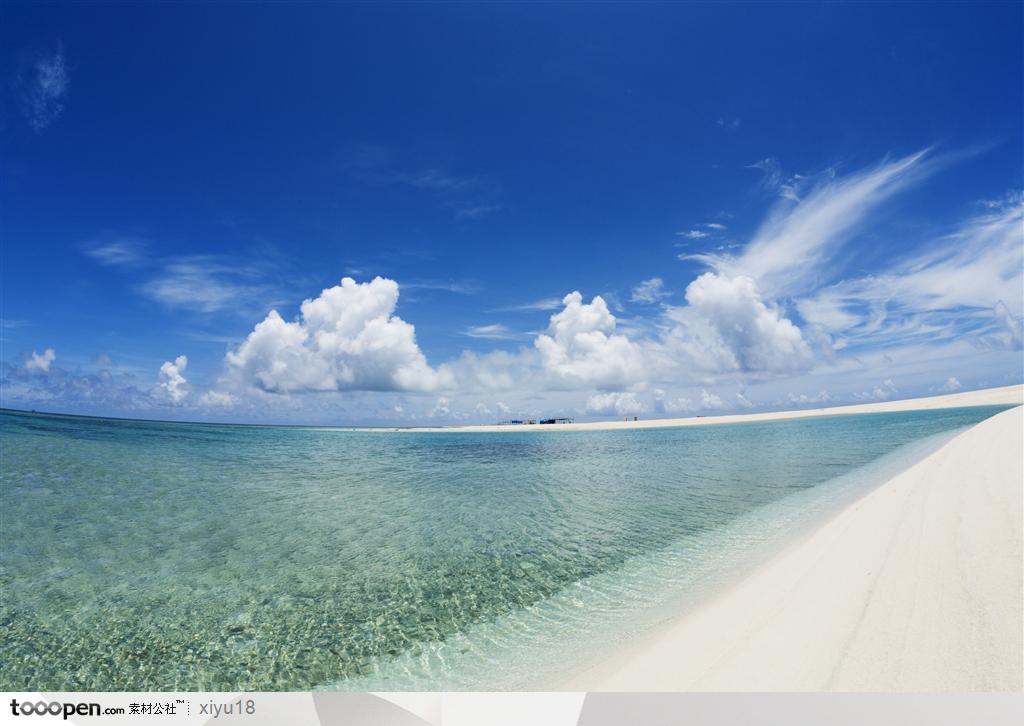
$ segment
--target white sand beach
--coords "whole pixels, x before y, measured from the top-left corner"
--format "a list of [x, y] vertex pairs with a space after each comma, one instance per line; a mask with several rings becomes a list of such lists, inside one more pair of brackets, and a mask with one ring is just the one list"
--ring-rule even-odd
[[565, 424], [482, 425], [407, 428], [400, 431], [429, 432], [495, 432], [530, 431], [605, 430], [685, 426], [779, 420], [811, 417], [893, 411], [906, 411], [1007, 404], [1012, 405], [1024, 403], [1024, 385], [1002, 387], [954, 393], [922, 398], [868, 403], [825, 408], [791, 410], [787, 411], [680, 418], [645, 419], [634, 421], [615, 420]]
[[[1019, 406], [999, 414], [956, 436], [939, 450], [877, 488], [704, 605], [626, 646], [619, 654], [559, 685], [566, 690], [921, 691], [1020, 691], [1024, 686], [1022, 516], [1024, 416]], [[925, 399], [797, 413], [802, 416], [1020, 401], [1020, 386]], [[788, 416], [764, 414], [730, 419], [763, 420]]]

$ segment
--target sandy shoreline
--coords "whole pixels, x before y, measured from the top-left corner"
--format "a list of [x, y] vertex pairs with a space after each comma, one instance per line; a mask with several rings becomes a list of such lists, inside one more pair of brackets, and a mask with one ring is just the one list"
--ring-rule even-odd
[[393, 430], [412, 432], [471, 432], [557, 431], [606, 430], [669, 427], [780, 420], [824, 416], [881, 412], [922, 410], [991, 405], [1019, 405], [1024, 403], [1024, 385], [1009, 386], [956, 393], [923, 398], [879, 402], [824, 408], [791, 410], [787, 411], [680, 418], [646, 419], [635, 421], [604, 421], [581, 423], [546, 425], [484, 425], [406, 428]]
[[619, 654], [559, 685], [566, 690], [922, 691], [1020, 691], [1024, 685], [1024, 585], [1022, 581], [1022, 503], [1024, 416], [1020, 406], [981, 422], [853, 504], [794, 545], [700, 608], [627, 646]]

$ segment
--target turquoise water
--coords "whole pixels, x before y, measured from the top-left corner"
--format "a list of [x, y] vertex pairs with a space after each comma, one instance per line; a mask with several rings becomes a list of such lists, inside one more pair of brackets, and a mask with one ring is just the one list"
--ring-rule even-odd
[[728, 567], [752, 559], [786, 530], [886, 476], [951, 433], [1004, 410], [1003, 406], [694, 427], [602, 432], [417, 433], [153, 423], [0, 412], [0, 593], [0, 690], [256, 690], [261, 689], [510, 687], [531, 682], [552, 660], [607, 646], [663, 607], [697, 596]]

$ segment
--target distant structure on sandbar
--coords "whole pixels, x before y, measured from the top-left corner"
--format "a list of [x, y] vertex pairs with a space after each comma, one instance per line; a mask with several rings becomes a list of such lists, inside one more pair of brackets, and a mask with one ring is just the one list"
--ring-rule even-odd
[[574, 422], [574, 419], [570, 417], [560, 417], [556, 418], [550, 418], [538, 420], [534, 419], [521, 420], [516, 419], [500, 421], [496, 424], [500, 426], [513, 425], [534, 425], [538, 424], [542, 425], [557, 424], [570, 424]]

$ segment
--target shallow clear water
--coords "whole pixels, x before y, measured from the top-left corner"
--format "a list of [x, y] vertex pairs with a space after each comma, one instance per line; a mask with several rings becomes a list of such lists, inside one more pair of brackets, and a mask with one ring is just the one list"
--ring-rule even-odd
[[530, 682], [553, 657], [614, 641], [668, 602], [696, 596], [729, 566], [755, 557], [761, 547], [813, 511], [854, 493], [908, 455], [908, 445], [979, 422], [1005, 406], [695, 427], [599, 432], [420, 433], [149, 423], [0, 412], [0, 593], [0, 690], [254, 690], [258, 689], [507, 687]]

